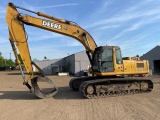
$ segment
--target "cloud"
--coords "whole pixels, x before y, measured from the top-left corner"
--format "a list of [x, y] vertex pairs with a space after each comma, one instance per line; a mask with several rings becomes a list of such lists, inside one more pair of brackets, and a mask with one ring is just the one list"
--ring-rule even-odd
[[124, 22], [138, 18], [145, 17], [149, 17], [157, 15], [159, 16], [160, 12], [160, 9], [159, 9], [155, 8], [157, 9], [151, 10], [148, 12], [141, 11], [137, 11], [131, 14], [129, 13], [122, 13], [124, 14], [114, 16], [110, 18], [104, 19], [97, 21], [96, 22], [91, 24], [88, 26], [86, 26], [86, 28], [99, 26], [100, 25], [105, 25], [119, 23], [124, 23]]
[[114, 37], [113, 36], [112, 40], [115, 39], [119, 38], [123, 36], [129, 32], [135, 30], [136, 30], [146, 25], [146, 24], [150, 24], [156, 22], [158, 21], [156, 20], [160, 20], [160, 15], [159, 15], [155, 17], [148, 17], [147, 19], [143, 19], [134, 23], [128, 28], [124, 29], [124, 30]]
[[[126, 22], [129, 22], [136, 19], [141, 19], [141, 18], [145, 19], [145, 17], [152, 17], [159, 16], [160, 12], [160, 9], [158, 5], [156, 6], [155, 4], [154, 6], [150, 5], [152, 2], [152, 0], [146, 0], [145, 2], [143, 1], [144, 2], [139, 2], [138, 4], [136, 3], [132, 5], [134, 6], [129, 6], [125, 8], [122, 9], [112, 16], [105, 16], [108, 17], [104, 19], [104, 18], [101, 19], [102, 18], [96, 17], [99, 18], [99, 19], [95, 21], [97, 22], [93, 22], [93, 23], [86, 26], [84, 27], [86, 28], [90, 28], [99, 26], [115, 24], [119, 24], [119, 28], [120, 26], [120, 25], [125, 23], [126, 25]], [[103, 5], [103, 6], [99, 11], [107, 11], [105, 7], [104, 7], [106, 5]], [[107, 3], [106, 1], [107, 5], [113, 3], [111, 2]], [[95, 12], [94, 14], [96, 14]], [[151, 6], [148, 6], [149, 5]]]
[[[23, 1], [22, 5], [19, 7], [23, 6], [23, 8], [33, 11], [37, 12], [40, 11], [44, 13], [45, 13], [45, 10], [41, 8], [41, 9], [33, 7], [33, 5], [26, 3], [28, 2]], [[19, 9], [19, 13], [20, 11], [24, 11], [21, 13], [25, 14], [28, 14], [28, 11], [26, 11]], [[31, 16], [37, 16], [35, 14], [29, 13], [33, 15]]]
[[113, 0], [108, 0], [110, 1], [105, 1], [103, 2], [101, 7], [99, 11], [98, 9], [98, 14], [101, 13], [107, 12], [106, 11], [107, 7], [108, 7], [115, 1]]
[[45, 9], [48, 8], [52, 8], [63, 7], [72, 6], [76, 6], [80, 4], [76, 3], [72, 3], [62, 4], [56, 5], [42, 6], [34, 6], [29, 4], [25, 2], [24, 1], [22, 6], [25, 6], [23, 7], [33, 11], [40, 11], [45, 13]]
[[[148, 8], [147, 5], [150, 4], [151, 1], [146, 1], [148, 2], [143, 2], [138, 4], [137, 6], [133, 6], [126, 10], [122, 10], [122, 13], [118, 13], [111, 17], [106, 19], [100, 19], [86, 27], [84, 28], [93, 28], [91, 29], [92, 31], [94, 27], [95, 28], [94, 31], [101, 30], [105, 30], [103, 31], [105, 32], [102, 31], [98, 34], [102, 34], [98, 36], [101, 36], [106, 35], [107, 31], [105, 31], [107, 29], [113, 29], [114, 32], [110, 34], [113, 34], [113, 37], [108, 40], [104, 40], [100, 40], [104, 42], [99, 42], [98, 44], [102, 45], [107, 43], [109, 45], [118, 45], [122, 43], [131, 46], [125, 42], [129, 38], [126, 36], [130, 36], [132, 33], [132, 32], [139, 29], [139, 30], [152, 24], [158, 23], [160, 20], [160, 8], [154, 5], [154, 6]], [[132, 40], [134, 41], [136, 40], [140, 42], [140, 40], [144, 39], [145, 36], [147, 36], [146, 33], [147, 32], [143, 30], [145, 32], [140, 32], [141, 36], [140, 36], [135, 39], [130, 40], [129, 44]], [[140, 8], [142, 7], [143, 9]], [[124, 43], [122, 42], [125, 41]], [[135, 36], [137, 36], [136, 34]], [[134, 37], [133, 35], [132, 37]], [[108, 37], [106, 38], [108, 39]], [[141, 34], [142, 33], [144, 34]]]
[[[35, 41], [44, 41], [50, 39], [59, 38], [64, 36], [61, 35], [52, 33], [44, 32], [38, 32], [35, 34], [28, 32], [28, 40], [32, 42]], [[41, 36], [42, 37], [37, 37], [37, 36]], [[46, 34], [45, 35], [45, 33], [46, 33]]]
[[96, 29], [96, 32], [98, 30], [102, 30], [112, 28], [116, 28], [120, 26], [118, 25], [105, 25], [107, 26], [103, 26]]
[[57, 5], [45, 6], [33, 7], [34, 8], [50, 8], [61, 7], [72, 6], [76, 6], [80, 4], [74, 3], [68, 3], [66, 4], [61, 4]]

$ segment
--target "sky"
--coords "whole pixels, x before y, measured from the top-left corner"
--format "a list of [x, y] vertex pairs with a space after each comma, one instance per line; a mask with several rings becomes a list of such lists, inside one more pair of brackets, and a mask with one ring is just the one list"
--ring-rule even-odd
[[[107, 45], [112, 46], [119, 46], [121, 49], [123, 57], [130, 56], [136, 56], [137, 54], [140, 56], [146, 53], [158, 45], [160, 45], [160, 0], [51, 0], [1, 0], [0, 3], [0, 51], [5, 59], [9, 59], [11, 54], [11, 59], [15, 59], [11, 46], [8, 39], [8, 30], [7, 25], [5, 20], [6, 8], [8, 2], [11, 2], [18, 6], [29, 9], [36, 12], [42, 12], [52, 16], [67, 20], [76, 22], [80, 26], [90, 33], [93, 38], [98, 46], [103, 46]], [[62, 58], [75, 53], [85, 50], [82, 44], [73, 38], [62, 35], [30, 26], [24, 25], [28, 36], [28, 41], [31, 57], [33, 59], [43, 60], [45, 56], [48, 59], [57, 59]], [[33, 14], [20, 10], [20, 12], [33, 16]]]

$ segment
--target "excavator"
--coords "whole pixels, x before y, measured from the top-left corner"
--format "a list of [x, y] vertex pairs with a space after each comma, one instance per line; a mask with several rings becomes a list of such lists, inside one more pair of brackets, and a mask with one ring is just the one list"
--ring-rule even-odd
[[[76, 23], [68, 20], [62, 19], [39, 12], [32, 11], [15, 5], [12, 3], [8, 3], [7, 7], [6, 16], [6, 21], [8, 26], [9, 34], [9, 40], [13, 50], [15, 57], [18, 62], [19, 66], [22, 66], [19, 61], [18, 54], [20, 55], [25, 67], [27, 74], [27, 78], [24, 74], [23, 70], [21, 69], [23, 80], [23, 84], [27, 86], [31, 92], [35, 93], [36, 97], [42, 98], [53, 97], [58, 92], [58, 88], [54, 82], [50, 78], [46, 77], [42, 70], [33, 62], [32, 62], [27, 41], [27, 37], [24, 25], [27, 25], [39, 28], [53, 32], [71, 37], [78, 41], [85, 47], [87, 56], [88, 56], [91, 66], [92, 76], [80, 77], [70, 79], [69, 86], [74, 90], [79, 90], [82, 95], [86, 98], [98, 98], [110, 96], [114, 96], [130, 94], [151, 92], [153, 88], [153, 82], [149, 79], [145, 77], [137, 77], [136, 75], [149, 74], [149, 64], [147, 60], [141, 60], [135, 57], [128, 57], [123, 59], [121, 54], [121, 50], [119, 46], [98, 46], [90, 34]], [[45, 82], [51, 85], [52, 89], [46, 92], [42, 91], [38, 84], [40, 82]], [[36, 14], [37, 17], [26, 14], [19, 13], [18, 9], [26, 11], [30, 13]], [[39, 70], [40, 74], [36, 75], [33, 70], [33, 65]], [[127, 77], [129, 76], [136, 76], [134, 77]]]

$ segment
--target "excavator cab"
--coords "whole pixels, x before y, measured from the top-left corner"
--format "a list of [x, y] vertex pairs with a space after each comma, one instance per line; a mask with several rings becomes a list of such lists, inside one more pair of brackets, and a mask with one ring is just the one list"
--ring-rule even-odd
[[114, 72], [115, 68], [114, 70], [114, 63], [119, 64], [123, 64], [123, 62], [120, 49], [118, 46], [99, 46], [101, 47], [97, 47], [95, 50], [94, 55], [93, 53], [92, 64], [92, 68], [94, 72]]

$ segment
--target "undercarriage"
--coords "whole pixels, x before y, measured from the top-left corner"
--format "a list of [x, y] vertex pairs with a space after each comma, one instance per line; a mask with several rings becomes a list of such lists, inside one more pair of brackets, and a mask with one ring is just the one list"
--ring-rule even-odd
[[144, 78], [140, 77], [136, 77], [118, 78], [114, 78], [96, 77], [84, 77], [80, 78], [75, 78], [71, 80], [69, 84], [70, 86], [73, 90], [78, 90], [79, 88], [80, 93], [85, 97], [90, 99], [94, 98], [98, 98], [112, 96], [117, 96], [122, 95], [133, 94], [142, 93], [151, 92], [153, 88], [153, 83], [151, 80]]

